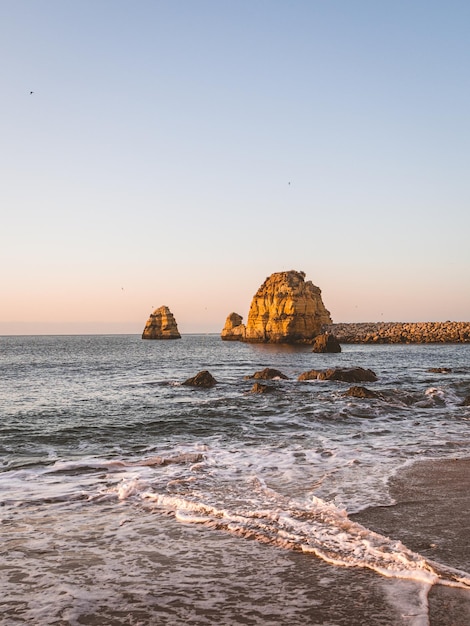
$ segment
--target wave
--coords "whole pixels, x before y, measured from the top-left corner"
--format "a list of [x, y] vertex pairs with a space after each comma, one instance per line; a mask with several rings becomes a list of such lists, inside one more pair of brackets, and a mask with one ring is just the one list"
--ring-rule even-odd
[[305, 501], [290, 499], [270, 489], [258, 478], [254, 478], [245, 494], [231, 492], [229, 498], [223, 496], [223, 490], [219, 493], [201, 493], [199, 487], [189, 494], [177, 493], [161, 493], [153, 491], [147, 482], [135, 481], [125, 482], [117, 487], [115, 491], [120, 500], [138, 496], [141, 500], [166, 513], [174, 515], [177, 521], [187, 524], [199, 524], [211, 529], [225, 531], [237, 536], [282, 548], [312, 554], [331, 564], [339, 566], [367, 568], [387, 577], [415, 580], [430, 586], [440, 584], [470, 589], [470, 574], [433, 562], [410, 550], [400, 542], [376, 533], [349, 519], [346, 512], [319, 498], [311, 496]]

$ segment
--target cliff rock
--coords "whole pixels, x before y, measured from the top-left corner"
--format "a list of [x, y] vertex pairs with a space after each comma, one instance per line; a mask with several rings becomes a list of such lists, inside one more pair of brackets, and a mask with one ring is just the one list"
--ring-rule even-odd
[[142, 335], [142, 339], [179, 339], [181, 336], [178, 330], [176, 322], [173, 315], [167, 306], [162, 306], [151, 313], [147, 321]]
[[310, 281], [305, 281], [305, 272], [291, 271], [275, 273], [268, 277], [258, 290], [252, 300], [246, 325], [242, 324], [240, 316], [232, 313], [227, 319], [225, 326], [222, 332], [222, 339], [244, 341], [254, 343], [310, 343], [322, 330], [323, 324], [331, 324], [331, 317], [324, 305], [321, 296], [321, 290]]

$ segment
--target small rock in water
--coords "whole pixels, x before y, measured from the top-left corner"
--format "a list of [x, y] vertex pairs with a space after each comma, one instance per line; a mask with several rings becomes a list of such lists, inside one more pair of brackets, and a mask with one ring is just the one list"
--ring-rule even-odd
[[427, 371], [431, 373], [443, 373], [445, 374], [450, 373], [452, 372], [452, 368], [442, 367], [432, 367], [434, 368], [429, 368]]
[[259, 394], [270, 393], [274, 391], [275, 391], [274, 387], [270, 385], [266, 385], [261, 383], [255, 383], [249, 392], [253, 393], [257, 393]]
[[354, 386], [346, 391], [344, 395], [359, 398], [379, 398], [380, 396], [379, 394], [362, 386]]
[[200, 372], [195, 376], [186, 380], [183, 384], [184, 385], [199, 387], [206, 388], [210, 388], [214, 386], [217, 382], [214, 378], [209, 371], [205, 370]]
[[373, 382], [377, 380], [377, 376], [372, 370], [359, 367], [354, 367], [350, 368], [332, 368], [325, 370], [312, 370], [302, 373], [298, 378], [299, 381], [304, 380], [312, 380], [316, 379], [321, 380], [332, 380], [346, 382]]
[[271, 380], [277, 378], [284, 379], [288, 379], [288, 377], [278, 370], [270, 368], [266, 368], [262, 370], [257, 372], [256, 372], [251, 376], [246, 376], [245, 379], [256, 379]]
[[336, 337], [328, 332], [323, 334], [319, 335], [315, 338], [313, 349], [312, 351], [316, 353], [337, 353], [341, 352], [341, 347]]

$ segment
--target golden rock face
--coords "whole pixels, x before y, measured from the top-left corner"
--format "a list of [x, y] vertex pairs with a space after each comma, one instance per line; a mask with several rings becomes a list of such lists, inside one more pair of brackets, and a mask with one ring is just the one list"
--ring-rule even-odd
[[322, 331], [322, 325], [331, 323], [331, 317], [324, 305], [321, 296], [321, 290], [310, 281], [305, 281], [305, 273], [292, 270], [273, 274], [265, 280], [253, 298], [250, 309], [246, 326], [241, 323], [241, 317], [233, 313], [228, 317], [221, 338], [228, 340], [237, 340], [255, 343], [309, 343]]
[[177, 339], [181, 338], [175, 319], [173, 315], [167, 306], [161, 306], [152, 313], [147, 321], [142, 335], [142, 339]]

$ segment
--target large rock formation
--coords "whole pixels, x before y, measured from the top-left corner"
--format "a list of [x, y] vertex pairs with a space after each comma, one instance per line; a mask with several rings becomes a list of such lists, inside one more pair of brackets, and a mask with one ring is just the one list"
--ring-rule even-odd
[[161, 306], [152, 313], [147, 321], [142, 335], [142, 339], [177, 339], [181, 338], [175, 319], [173, 315], [167, 306]]
[[254, 296], [251, 305], [246, 326], [242, 322], [242, 317], [235, 313], [229, 315], [221, 335], [223, 340], [236, 340], [254, 343], [310, 343], [322, 330], [322, 325], [331, 323], [331, 318], [321, 299], [321, 290], [310, 281], [305, 281], [305, 272], [287, 271], [273, 274], [265, 280]]

